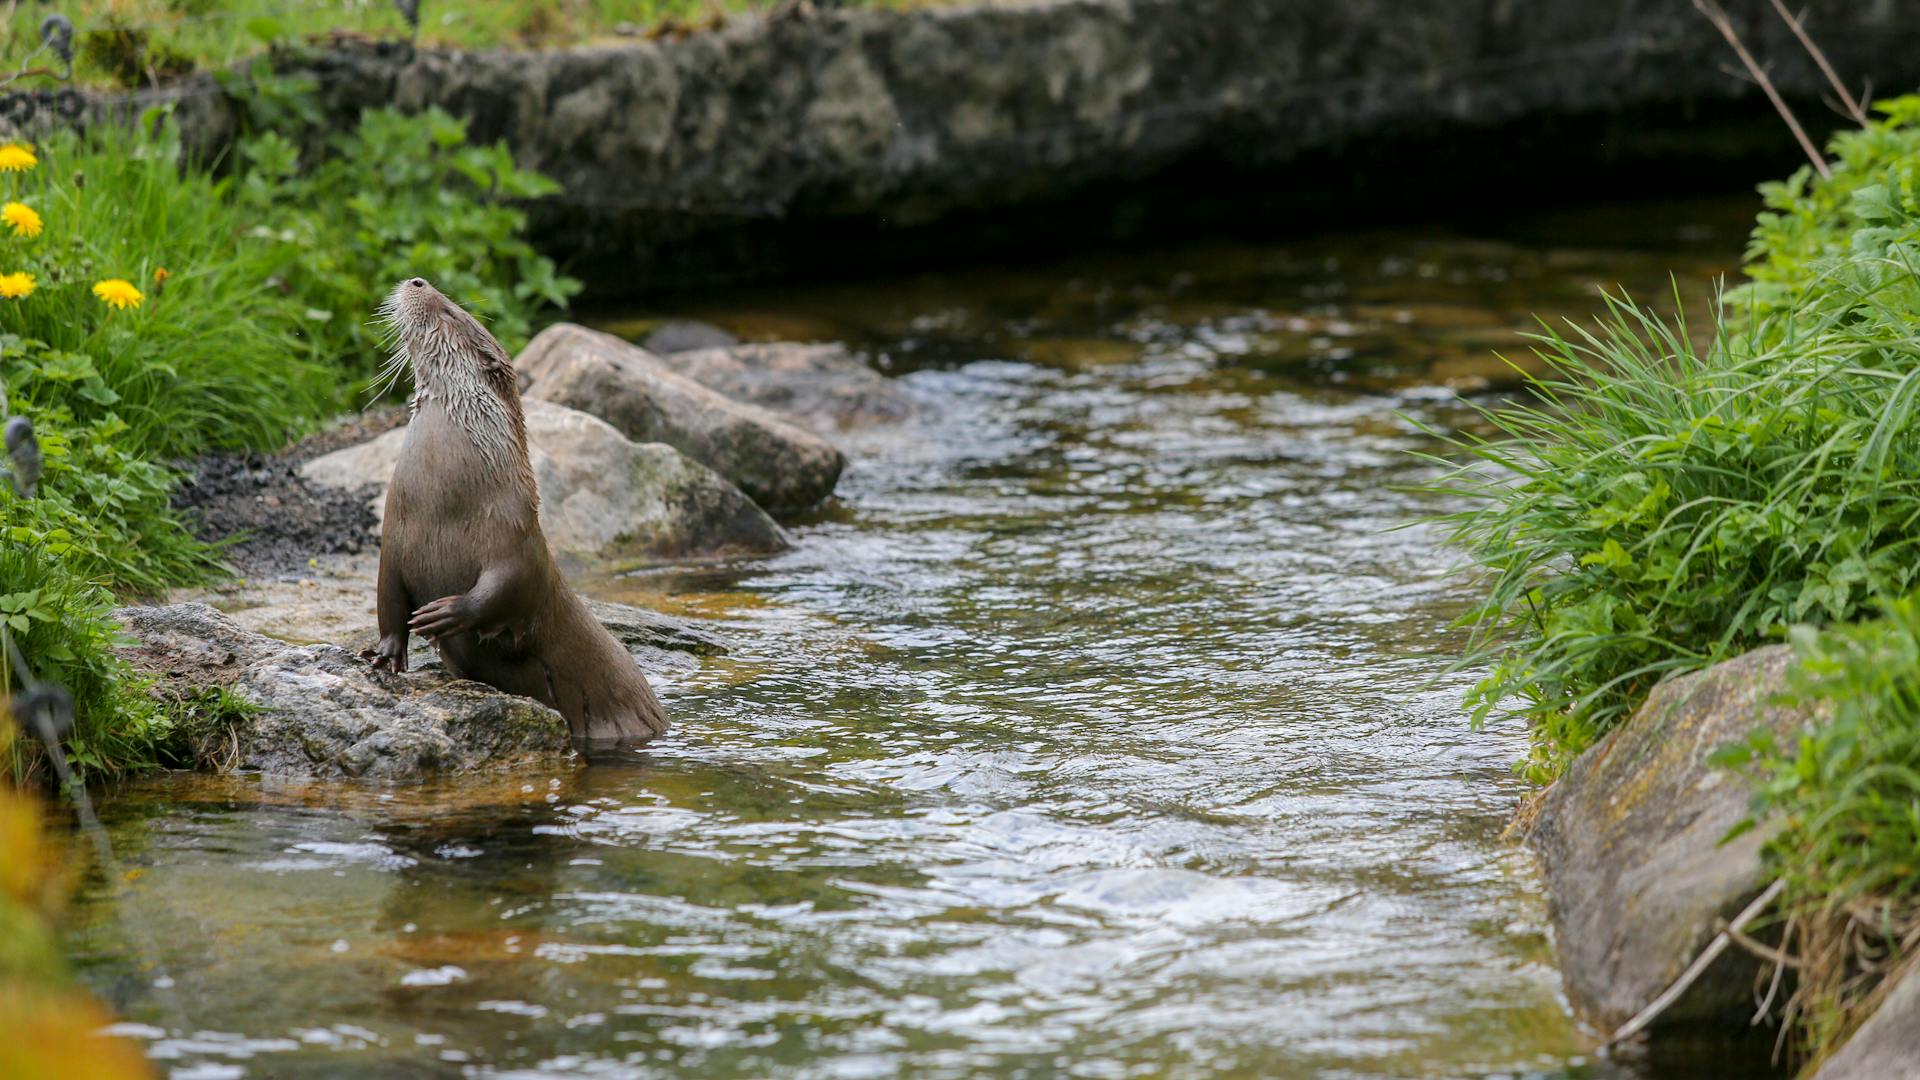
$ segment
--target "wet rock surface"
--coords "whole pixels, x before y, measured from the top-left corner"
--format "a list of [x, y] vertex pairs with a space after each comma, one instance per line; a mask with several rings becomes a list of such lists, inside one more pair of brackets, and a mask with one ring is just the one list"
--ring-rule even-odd
[[287, 777], [405, 780], [567, 760], [574, 756], [565, 719], [547, 706], [434, 670], [397, 675], [374, 672], [367, 664], [335, 644], [294, 645], [248, 630], [204, 603], [120, 609], [117, 616], [133, 641], [119, 651], [138, 671], [155, 677], [160, 694], [180, 696], [222, 687], [254, 707], [233, 729], [230, 745], [219, 753], [233, 769]]
[[[743, 493], [714, 472], [663, 443], [635, 443], [603, 421], [585, 413], [537, 399], [524, 402], [530, 455], [541, 498], [541, 526], [556, 555], [581, 561], [706, 557], [777, 552], [788, 545], [783, 531]], [[383, 508], [385, 487], [400, 456], [406, 430], [401, 427], [368, 441], [312, 460], [300, 469], [303, 480], [323, 490], [359, 493], [377, 515]]]
[[[1718, 931], [1717, 921], [1733, 917], [1768, 884], [1758, 855], [1768, 829], [1753, 829], [1723, 845], [1720, 840], [1748, 814], [1750, 791], [1738, 775], [1708, 765], [1708, 755], [1763, 725], [1786, 737], [1808, 724], [1809, 716], [1769, 704], [1783, 688], [1793, 655], [1787, 645], [1764, 648], [1658, 686], [1631, 719], [1581, 756], [1550, 790], [1527, 838], [1543, 860], [1560, 960], [1570, 1001], [1602, 1031], [1613, 1031], [1664, 991]], [[1656, 1028], [1726, 1021], [1744, 1026], [1751, 1015], [1755, 960], [1743, 950], [1730, 949], [1661, 1017]]]
[[883, 376], [838, 344], [766, 343], [679, 351], [659, 358], [663, 366], [732, 399], [759, 406], [821, 433], [899, 423], [911, 417], [916, 409], [912, 398], [895, 382]]
[[515, 360], [525, 396], [592, 413], [635, 442], [666, 444], [720, 474], [768, 511], [778, 513], [801, 511], [819, 504], [830, 495], [846, 460], [840, 452], [818, 436], [762, 408], [730, 398], [672, 370], [663, 359], [618, 338], [564, 322], [542, 331]]
[[[372, 552], [352, 556], [319, 558], [296, 573], [264, 579], [231, 582], [209, 588], [174, 591], [172, 601], [210, 604], [243, 629], [293, 644], [335, 643], [355, 655], [378, 640], [375, 611], [378, 553]], [[726, 653], [725, 636], [703, 623], [626, 605], [588, 600], [588, 607], [633, 654], [649, 677], [697, 668], [695, 657]], [[438, 664], [436, 653], [423, 639], [411, 639], [409, 670], [424, 670]]]

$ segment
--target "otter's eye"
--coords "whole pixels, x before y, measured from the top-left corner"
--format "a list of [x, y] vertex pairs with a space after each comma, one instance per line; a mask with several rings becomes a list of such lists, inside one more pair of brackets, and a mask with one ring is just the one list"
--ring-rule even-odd
[[409, 286], [417, 288], [422, 287], [426, 284], [423, 278], [414, 278], [409, 281]]

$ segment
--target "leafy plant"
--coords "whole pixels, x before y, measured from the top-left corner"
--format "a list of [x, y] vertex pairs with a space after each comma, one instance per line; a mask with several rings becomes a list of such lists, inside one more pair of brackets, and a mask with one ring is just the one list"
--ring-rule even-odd
[[[1492, 575], [1488, 600], [1461, 620], [1477, 632], [1471, 663], [1492, 663], [1492, 671], [1469, 695], [1477, 721], [1496, 709], [1520, 712], [1533, 722], [1529, 775], [1543, 782], [1619, 721], [1663, 678], [1779, 637], [1791, 623], [1848, 620], [1920, 582], [1920, 371], [1909, 317], [1866, 293], [1847, 292], [1793, 315], [1761, 317], [1736, 330], [1723, 323], [1705, 349], [1695, 346], [1683, 325], [1665, 323], [1623, 301], [1613, 301], [1602, 326], [1539, 339], [1546, 372], [1529, 383], [1536, 399], [1487, 406], [1482, 415], [1497, 436], [1452, 440], [1469, 461], [1437, 486], [1470, 505], [1445, 519], [1453, 539]], [[1885, 280], [1904, 286], [1915, 271], [1892, 265]]]
[[582, 285], [563, 275], [525, 239], [527, 216], [516, 203], [553, 194], [559, 187], [541, 175], [518, 167], [504, 143], [482, 148], [469, 143], [465, 122], [435, 108], [413, 117], [388, 109], [367, 111], [354, 131], [334, 138], [320, 163], [304, 164], [293, 140], [270, 130], [244, 140], [240, 203], [261, 215], [262, 229], [285, 244], [276, 276], [309, 306], [313, 334], [327, 352], [352, 359], [368, 372], [379, 349], [366, 315], [397, 282], [413, 275], [430, 277], [443, 292], [469, 305], [511, 352], [531, 335], [534, 313], [546, 306], [563, 307]]
[[[0, 622], [34, 668], [33, 677], [67, 687], [76, 704], [76, 726], [69, 738], [68, 753], [78, 768], [95, 774], [151, 766], [170, 735], [168, 717], [144, 692], [127, 667], [112, 651], [120, 632], [109, 616], [116, 602], [103, 586], [75, 575], [64, 559], [66, 543], [57, 533], [44, 537], [30, 537], [24, 527], [14, 526], [0, 537], [0, 580], [8, 591], [0, 594]], [[8, 663], [0, 663], [0, 696], [9, 697], [21, 688], [24, 677]], [[10, 754], [16, 775], [36, 760], [31, 753]]]
[[[1837, 134], [1829, 146], [1834, 162], [1831, 179], [1819, 180], [1805, 166], [1785, 181], [1763, 185], [1760, 189], [1768, 209], [1759, 215], [1747, 252], [1747, 272], [1754, 282], [1737, 293], [1737, 306], [1753, 305], [1767, 311], [1787, 310], [1821, 293], [1821, 298], [1841, 287], [1870, 292], [1887, 283], [1879, 280], [1920, 237], [1920, 96], [1905, 96], [1875, 105], [1885, 119], [1864, 129]], [[1881, 299], [1913, 311], [1919, 295], [1910, 291]]]
[[1798, 627], [1791, 634], [1797, 661], [1785, 698], [1820, 721], [1785, 743], [1764, 728], [1716, 755], [1719, 764], [1740, 769], [1755, 782], [1755, 821], [1772, 818], [1781, 826], [1764, 848], [1768, 863], [1785, 882], [1786, 942], [1800, 958], [1796, 1008], [1806, 1049], [1814, 1056], [1838, 1043], [1863, 1017], [1870, 993], [1920, 942], [1920, 596], [1890, 600], [1880, 619], [1822, 630]]

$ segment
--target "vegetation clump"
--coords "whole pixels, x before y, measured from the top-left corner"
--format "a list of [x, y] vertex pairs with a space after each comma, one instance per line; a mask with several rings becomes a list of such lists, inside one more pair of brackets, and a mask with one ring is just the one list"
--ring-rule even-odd
[[[486, 318], [511, 347], [526, 338], [540, 309], [565, 303], [580, 288], [529, 245], [522, 201], [551, 193], [551, 181], [516, 167], [505, 148], [469, 145], [463, 124], [436, 110], [414, 117], [383, 109], [303, 162], [289, 138], [275, 131], [243, 140], [237, 168], [222, 177], [187, 159], [164, 113], [148, 114], [137, 126], [61, 134], [40, 145], [0, 144], [0, 409], [31, 421], [41, 448], [42, 476], [31, 498], [0, 480], [0, 619], [39, 675], [68, 686], [78, 709], [67, 752], [85, 775], [107, 774], [193, 757], [194, 747], [219, 743], [203, 730], [204, 703], [160, 703], [132, 680], [112, 650], [116, 633], [107, 615], [118, 602], [221, 575], [219, 550], [195, 538], [170, 505], [179, 461], [216, 449], [275, 449], [332, 413], [351, 407], [381, 358], [365, 322], [379, 295], [401, 276], [428, 274]], [[23, 679], [0, 657], [0, 692], [11, 693]], [[32, 754], [9, 753], [16, 774], [32, 767]]]
[[1629, 714], [1659, 680], [1774, 640], [1791, 639], [1798, 659], [1785, 698], [1815, 721], [1794, 739], [1761, 730], [1715, 756], [1754, 781], [1756, 822], [1777, 824], [1764, 856], [1782, 882], [1782, 952], [1797, 968], [1797, 989], [1786, 1008], [1811, 1062], [1836, 1048], [1920, 947], [1920, 376], [1920, 96], [1880, 104], [1881, 120], [1833, 139], [1830, 179], [1806, 171], [1762, 189], [1766, 202], [1747, 253], [1750, 282], [1727, 295], [1715, 324], [1701, 339], [1620, 299], [1598, 327], [1539, 337], [1546, 368], [1527, 398], [1483, 409], [1492, 437], [1456, 436], [1467, 460], [1437, 486], [1466, 505], [1443, 520], [1489, 578], [1488, 599], [1462, 619], [1477, 633], [1470, 662], [1492, 667], [1468, 697], [1478, 719], [1502, 709], [1531, 721], [1526, 773], [1544, 783]]
[[1528, 774], [1543, 783], [1630, 713], [1660, 679], [1782, 637], [1791, 625], [1852, 621], [1920, 584], [1920, 368], [1911, 324], [1920, 290], [1920, 249], [1877, 209], [1859, 218], [1862, 192], [1879, 191], [1914, 222], [1920, 213], [1908, 175], [1920, 160], [1920, 107], [1903, 98], [1870, 131], [1838, 140], [1834, 185], [1854, 190], [1843, 200], [1803, 175], [1767, 191], [1774, 212], [1757, 227], [1752, 257], [1758, 284], [1728, 297], [1719, 321], [1703, 339], [1620, 298], [1599, 325], [1539, 337], [1545, 372], [1529, 380], [1532, 397], [1484, 408], [1493, 437], [1457, 436], [1453, 444], [1470, 458], [1438, 486], [1466, 507], [1445, 519], [1453, 537], [1491, 577], [1488, 599], [1462, 619], [1477, 635], [1471, 662], [1491, 663], [1491, 673], [1469, 693], [1476, 720], [1496, 711], [1518, 712], [1531, 722]]

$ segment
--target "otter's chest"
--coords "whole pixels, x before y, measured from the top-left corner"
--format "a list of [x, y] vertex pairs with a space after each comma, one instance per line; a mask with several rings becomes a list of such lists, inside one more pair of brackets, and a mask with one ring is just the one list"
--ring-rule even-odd
[[475, 444], [465, 431], [438, 409], [423, 406], [409, 424], [387, 493], [382, 542], [400, 562], [405, 578], [432, 580], [434, 589], [467, 582], [450, 591], [462, 591], [483, 568], [517, 552], [534, 528], [535, 512], [524, 468], [504, 467]]

